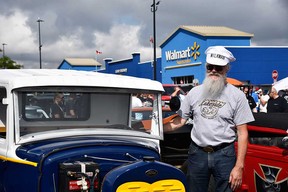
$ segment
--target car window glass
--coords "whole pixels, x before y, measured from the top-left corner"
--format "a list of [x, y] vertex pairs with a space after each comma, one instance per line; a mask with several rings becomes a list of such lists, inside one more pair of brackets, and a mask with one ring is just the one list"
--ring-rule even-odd
[[7, 105], [5, 104], [3, 104], [3, 98], [6, 98], [6, 89], [2, 87], [0, 89], [0, 138], [4, 138], [5, 140], [6, 136], [6, 115]]
[[[58, 131], [72, 130], [98, 131], [101, 129], [119, 129], [133, 131], [137, 131], [145, 134], [152, 135], [159, 137], [160, 132], [159, 129], [159, 117], [163, 115], [159, 110], [161, 106], [161, 92], [153, 93], [150, 91], [147, 92], [114, 88], [83, 88], [83, 91], [77, 91], [67, 88], [24, 88], [16, 91], [19, 109], [19, 138], [27, 135], [34, 138], [34, 134], [44, 134], [48, 131], [55, 133]], [[136, 95], [140, 102], [138, 106], [133, 102]], [[151, 133], [151, 126], [158, 131]]]

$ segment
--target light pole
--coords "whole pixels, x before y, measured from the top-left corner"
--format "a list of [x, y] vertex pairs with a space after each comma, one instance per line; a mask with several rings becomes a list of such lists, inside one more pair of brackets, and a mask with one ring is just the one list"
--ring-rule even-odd
[[38, 23], [39, 37], [39, 55], [40, 69], [42, 69], [42, 64], [41, 51], [42, 45], [41, 40], [40, 25], [41, 22], [44, 22], [44, 20], [41, 20], [39, 17], [37, 21]]
[[5, 55], [5, 45], [8, 45], [6, 43], [2, 43], [3, 47], [3, 59]]
[[151, 6], [151, 12], [153, 12], [153, 46], [154, 44], [153, 51], [153, 74], [154, 80], [158, 79], [156, 77], [156, 13], [158, 6], [160, 2], [159, 0], [156, 4], [155, 1], [156, 0], [153, 0], [153, 4]]

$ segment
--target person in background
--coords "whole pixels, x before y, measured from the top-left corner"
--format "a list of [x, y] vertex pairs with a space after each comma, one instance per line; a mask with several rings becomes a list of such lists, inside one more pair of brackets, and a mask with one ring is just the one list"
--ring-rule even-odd
[[283, 98], [278, 95], [278, 91], [274, 88], [276, 87], [272, 87], [269, 94], [270, 98], [268, 101], [267, 108], [267, 113], [275, 113], [284, 112], [288, 112], [288, 105], [286, 99]]
[[260, 111], [259, 110], [259, 101], [260, 103], [258, 95], [258, 90], [261, 88], [257, 87], [253, 87], [251, 95], [254, 100], [256, 104], [256, 112]]
[[65, 112], [65, 110], [63, 102], [63, 97], [64, 97], [62, 93], [56, 93], [54, 97], [54, 101], [50, 109], [50, 114], [51, 118], [64, 118]]
[[253, 111], [251, 112], [257, 113], [257, 105], [255, 101], [251, 95], [249, 93], [249, 87], [245, 86], [243, 89], [243, 91], [246, 97], [251, 110]]
[[65, 106], [67, 107], [65, 107], [66, 109], [66, 117], [69, 118], [77, 118], [77, 95], [74, 93], [70, 93], [70, 96], [69, 94], [68, 99]]
[[152, 107], [153, 105], [153, 100], [149, 95], [149, 94], [144, 93], [139, 96], [141, 97], [139, 97], [142, 102], [143, 106], [148, 107]]
[[[188, 162], [187, 179], [190, 192], [207, 192], [211, 173], [215, 179], [216, 191], [227, 192], [232, 192], [241, 186], [245, 158], [247, 149], [248, 139], [247, 123], [255, 120], [245, 96], [242, 91], [227, 82], [226, 77], [231, 62], [236, 60], [231, 52], [221, 46], [212, 46], [205, 51], [206, 55], [206, 77], [201, 85], [194, 87], [186, 96], [180, 108], [177, 112], [179, 117], [174, 118], [171, 122], [164, 125], [164, 132], [173, 131], [183, 126], [192, 114], [194, 122], [191, 132], [191, 143], [188, 154]], [[238, 143], [237, 157], [235, 152], [234, 143], [237, 137]]]
[[267, 113], [267, 105], [269, 98], [270, 98], [268, 94], [263, 94], [263, 93], [262, 89], [260, 89], [256, 92], [258, 93], [258, 97], [260, 102], [259, 103], [259, 112], [262, 113]]
[[141, 100], [138, 96], [138, 94], [132, 94], [132, 108], [143, 107], [143, 104]]
[[178, 97], [182, 103], [183, 99], [184, 101], [185, 95], [181, 93], [184, 92], [182, 90], [179, 86], [175, 86], [174, 89], [174, 91], [171, 95], [171, 97]]

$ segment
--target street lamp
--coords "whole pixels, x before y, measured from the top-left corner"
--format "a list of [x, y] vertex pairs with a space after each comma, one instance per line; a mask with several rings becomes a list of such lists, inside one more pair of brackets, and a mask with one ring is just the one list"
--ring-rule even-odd
[[154, 51], [152, 52], [154, 52], [153, 61], [153, 74], [154, 80], [158, 79], [156, 77], [156, 21], [155, 23], [156, 18], [156, 14], [155, 14], [157, 10], [158, 6], [160, 3], [160, 2], [159, 0], [156, 4], [155, 1], [156, 0], [153, 0], [153, 4], [151, 6], [151, 12], [153, 12], [153, 42], [154, 48], [153, 46]]
[[6, 43], [2, 43], [3, 47], [3, 59], [5, 55], [5, 47], [3, 46], [8, 45]]
[[38, 23], [39, 37], [39, 56], [40, 68], [41, 70], [42, 66], [41, 51], [42, 45], [41, 40], [40, 25], [41, 22], [44, 22], [44, 20], [41, 20], [39, 17], [37, 21]]

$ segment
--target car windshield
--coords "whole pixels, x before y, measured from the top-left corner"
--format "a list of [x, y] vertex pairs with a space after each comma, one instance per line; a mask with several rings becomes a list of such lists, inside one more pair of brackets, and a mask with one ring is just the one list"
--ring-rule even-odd
[[[87, 88], [80, 91], [70, 88], [61, 88], [34, 89], [21, 89], [16, 92], [18, 105], [19, 121], [15, 123], [19, 125], [19, 139], [28, 137], [33, 138], [35, 135], [51, 133], [56, 134], [64, 131], [72, 133], [71, 130], [81, 131], [81, 134], [88, 134], [82, 131], [94, 131], [105, 130], [105, 133], [109, 133], [109, 130], [118, 129], [122, 130], [127, 134], [131, 134], [131, 132], [143, 134], [149, 137], [161, 137], [159, 123], [162, 119], [161, 106], [161, 93], [141, 90], [142, 91], [123, 89]], [[149, 108], [150, 115], [143, 117], [145, 108]], [[119, 133], [114, 130], [113, 134]]]

